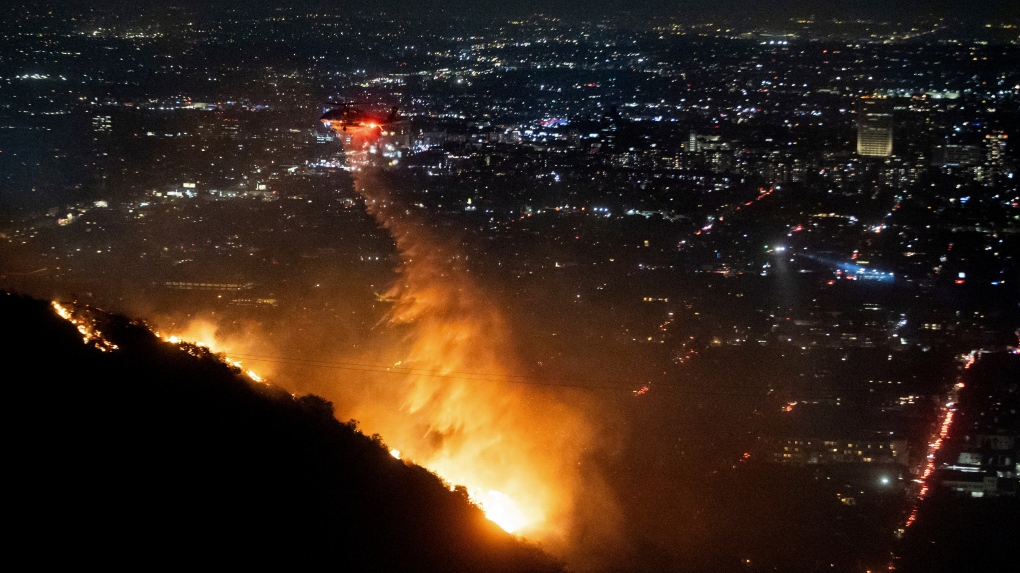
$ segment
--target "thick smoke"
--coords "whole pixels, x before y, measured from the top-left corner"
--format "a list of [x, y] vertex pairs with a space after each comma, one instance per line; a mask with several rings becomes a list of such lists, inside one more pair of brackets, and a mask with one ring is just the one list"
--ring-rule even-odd
[[583, 568], [587, 559], [601, 560], [616, 534], [618, 512], [608, 489], [588, 461], [618, 446], [594, 420], [603, 419], [587, 391], [552, 387], [522, 376], [515, 349], [515, 335], [501, 311], [504, 306], [475, 279], [459, 246], [462, 237], [443, 235], [417, 212], [403, 205], [398, 194], [364, 161], [355, 163], [355, 186], [378, 223], [392, 233], [401, 261], [396, 280], [386, 296], [394, 305], [378, 330], [394, 336], [383, 336], [357, 360], [370, 365], [386, 361], [394, 367], [387, 373], [363, 374], [364, 382], [351, 385], [349, 377], [363, 375], [343, 373], [320, 380], [313, 389], [336, 403], [339, 416], [356, 418], [367, 433], [378, 433], [405, 458], [427, 467], [454, 484], [465, 485], [487, 512], [507, 513], [521, 526], [515, 530]]

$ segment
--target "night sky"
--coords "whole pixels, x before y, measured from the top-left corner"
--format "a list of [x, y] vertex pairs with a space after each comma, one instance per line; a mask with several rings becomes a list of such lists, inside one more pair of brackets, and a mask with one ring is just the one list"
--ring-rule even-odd
[[90, 6], [102, 10], [120, 9], [128, 13], [137, 12], [153, 7], [172, 5], [191, 7], [202, 14], [232, 10], [270, 11], [280, 7], [301, 7], [337, 11], [359, 10], [419, 16], [458, 15], [480, 17], [521, 15], [543, 13], [568, 18], [591, 18], [622, 13], [639, 16], [668, 17], [720, 17], [739, 20], [748, 19], [766, 21], [793, 17], [901, 19], [922, 15], [929, 15], [978, 20], [1020, 17], [1020, 3], [1010, 0], [990, 0], [979, 2], [958, 2], [950, 0], [911, 0], [891, 2], [881, 0], [837, 1], [815, 0], [772, 0], [765, 2], [750, 0], [636, 0], [625, 2], [606, 0], [507, 0], [496, 2], [473, 0], [296, 0], [289, 2], [260, 0], [216, 2], [215, 8], [198, 0], [177, 0], [169, 3], [153, 0], [100, 2], [75, 0], [51, 0], [48, 4], [73, 10]]

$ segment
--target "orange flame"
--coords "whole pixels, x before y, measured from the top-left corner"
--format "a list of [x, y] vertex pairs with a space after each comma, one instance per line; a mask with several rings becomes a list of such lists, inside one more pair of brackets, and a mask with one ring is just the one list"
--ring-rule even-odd
[[[401, 367], [414, 370], [406, 375], [394, 401], [373, 399], [357, 408], [357, 417], [399, 445], [402, 455], [424, 465], [452, 483], [467, 485], [470, 497], [490, 518], [507, 530], [535, 536], [555, 529], [571, 493], [563, 490], [561, 471], [571, 471], [549, 463], [550, 446], [567, 459], [591, 437], [585, 422], [539, 393], [512, 387], [506, 378], [516, 367], [506, 322], [470, 276], [450, 244], [429, 235], [406, 216], [367, 174], [359, 177], [360, 190], [369, 200], [371, 213], [393, 233], [404, 263], [399, 281], [388, 294], [395, 302], [388, 320], [389, 326], [406, 332]], [[546, 419], [547, 436], [536, 430], [535, 419]]]

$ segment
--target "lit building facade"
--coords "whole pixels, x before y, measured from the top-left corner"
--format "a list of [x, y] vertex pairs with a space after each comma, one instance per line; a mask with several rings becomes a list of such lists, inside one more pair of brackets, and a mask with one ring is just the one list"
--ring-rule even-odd
[[868, 157], [888, 157], [892, 155], [893, 147], [893, 116], [891, 107], [884, 99], [870, 98], [861, 98], [858, 108], [857, 135], [857, 155]]

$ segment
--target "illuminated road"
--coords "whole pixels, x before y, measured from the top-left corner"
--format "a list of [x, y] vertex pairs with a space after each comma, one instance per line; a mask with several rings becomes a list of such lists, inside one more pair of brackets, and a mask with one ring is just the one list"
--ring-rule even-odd
[[930, 481], [935, 469], [938, 453], [950, 431], [957, 409], [959, 392], [964, 386], [963, 377], [965, 372], [970, 369], [977, 359], [978, 354], [975, 350], [962, 357], [963, 365], [955, 383], [946, 394], [940, 407], [938, 421], [928, 441], [925, 463], [919, 477], [915, 481], [917, 492], [911, 501], [911, 510], [903, 526], [899, 531], [900, 535], [916, 521], [920, 502], [926, 498], [930, 491], [932, 485]]

